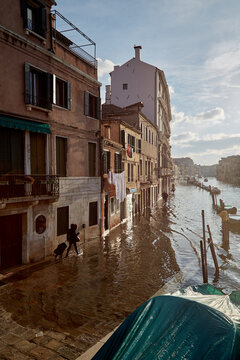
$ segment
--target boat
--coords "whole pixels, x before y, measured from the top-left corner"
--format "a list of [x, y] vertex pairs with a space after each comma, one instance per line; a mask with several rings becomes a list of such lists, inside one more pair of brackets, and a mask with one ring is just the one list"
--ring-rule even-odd
[[235, 215], [230, 214], [229, 217], [229, 224], [235, 224], [240, 226], [240, 216], [239, 214], [235, 214]]
[[176, 359], [228, 359], [235, 360], [239, 359], [240, 349], [240, 291], [233, 292], [229, 295], [224, 294], [222, 291], [209, 284], [204, 284], [180, 290], [172, 294], [168, 294], [154, 297], [147, 301], [130, 314], [95, 355], [91, 360], [123, 360], [142, 359], [146, 360], [175, 358]]
[[237, 212], [237, 208], [231, 205], [225, 205], [225, 203], [222, 207], [221, 205], [216, 205], [216, 209], [219, 214], [222, 211], [226, 211], [230, 214], [236, 214]]

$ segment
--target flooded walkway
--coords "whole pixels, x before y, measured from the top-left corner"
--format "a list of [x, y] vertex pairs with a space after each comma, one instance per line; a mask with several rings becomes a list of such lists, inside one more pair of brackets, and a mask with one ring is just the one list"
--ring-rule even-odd
[[[31, 266], [6, 279], [0, 287], [0, 313], [8, 319], [8, 326], [0, 336], [0, 356], [9, 346], [16, 350], [20, 340], [15, 338], [16, 344], [7, 344], [3, 338], [7, 331], [13, 333], [20, 329], [32, 329], [32, 339], [25, 339], [28, 350], [20, 354], [25, 355], [16, 359], [75, 359], [117, 326], [137, 307], [161, 288], [173, 275], [178, 274], [179, 286], [201, 283], [202, 279], [200, 263], [199, 237], [202, 233], [201, 222], [201, 210], [204, 209], [206, 214], [206, 223], [210, 224], [220, 264], [220, 276], [215, 279], [213, 265], [209, 259], [209, 282], [221, 288], [234, 290], [239, 288], [240, 271], [238, 262], [240, 234], [230, 234], [230, 248], [225, 249], [221, 241], [220, 218], [213, 211], [209, 193], [192, 186], [179, 185], [167, 204], [160, 204], [155, 210], [136, 217], [131, 221], [121, 225], [103, 240], [93, 240], [80, 246], [83, 254], [77, 257], [73, 251], [69, 257], [58, 261], [50, 259], [43, 264]], [[41, 352], [49, 355], [41, 357]], [[15, 359], [6, 356], [2, 359]]]
[[[126, 223], [117, 228], [103, 241], [95, 240], [81, 245], [82, 255], [76, 256], [72, 251], [72, 255], [59, 261], [50, 260], [43, 266], [24, 270], [4, 280], [8, 284], [0, 287], [0, 306], [7, 312], [12, 315], [12, 319], [20, 326], [35, 329], [36, 333], [42, 331], [44, 335], [36, 340], [44, 342], [54, 340], [49, 336], [48, 331], [67, 334], [69, 343], [77, 349], [79, 355], [121, 323], [133, 310], [156, 292], [168, 279], [179, 271], [170, 240], [164, 234], [160, 236], [151, 231], [151, 215], [147, 215], [135, 218], [133, 223]], [[165, 218], [165, 209], [162, 215], [162, 222]], [[64, 345], [61, 341], [59, 347]]]

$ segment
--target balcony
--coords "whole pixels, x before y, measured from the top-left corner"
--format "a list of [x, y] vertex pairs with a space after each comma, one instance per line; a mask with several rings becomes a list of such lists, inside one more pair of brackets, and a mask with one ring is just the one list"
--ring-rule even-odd
[[44, 197], [57, 198], [59, 195], [59, 180], [58, 176], [52, 175], [21, 175], [23, 174], [15, 175], [5, 175], [0, 175], [0, 199], [23, 198], [31, 197], [38, 198], [42, 196]]

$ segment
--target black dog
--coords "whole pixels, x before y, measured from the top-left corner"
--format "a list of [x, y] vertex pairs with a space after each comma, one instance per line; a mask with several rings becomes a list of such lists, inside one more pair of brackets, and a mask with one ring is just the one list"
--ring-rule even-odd
[[67, 246], [65, 242], [61, 243], [60, 243], [54, 251], [55, 256], [55, 260], [59, 255], [61, 259], [62, 257], [62, 256]]

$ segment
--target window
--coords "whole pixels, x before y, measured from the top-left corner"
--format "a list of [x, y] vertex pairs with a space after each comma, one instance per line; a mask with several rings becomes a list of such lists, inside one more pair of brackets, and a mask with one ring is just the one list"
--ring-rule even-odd
[[89, 177], [95, 177], [96, 175], [96, 143], [88, 143], [88, 157], [89, 173]]
[[127, 83], [123, 83], [123, 90], [127, 90], [128, 88], [128, 84]]
[[86, 91], [85, 90], [84, 108], [84, 114], [91, 117], [98, 119], [100, 119], [100, 114], [101, 100], [100, 98], [93, 95]]
[[141, 158], [140, 160], [140, 176], [142, 176], [143, 172], [143, 162]]
[[141, 139], [140, 139], [135, 140], [137, 141], [137, 147], [136, 152], [140, 154], [141, 154]]
[[64, 206], [66, 207], [61, 207], [57, 208], [57, 236], [59, 236], [67, 233], [69, 226], [69, 206]]
[[143, 136], [143, 132], [142, 134], [143, 128], [142, 122], [140, 125], [141, 135], [141, 139]]
[[1, 127], [0, 132], [0, 174], [5, 174], [9, 173], [16, 174], [24, 174], [24, 132], [20, 130], [11, 129], [3, 127]]
[[52, 109], [53, 95], [52, 82], [53, 84], [53, 78], [52, 74], [50, 74], [42, 70], [34, 68], [34, 67], [27, 63], [25, 63], [25, 103], [37, 106], [48, 109]]
[[44, 6], [42, 1], [25, 0], [21, 0], [21, 14], [23, 18], [24, 24], [24, 28], [36, 33], [37, 34], [45, 38], [46, 38], [47, 25], [46, 18], [46, 9]]
[[67, 159], [67, 139], [65, 138], [60, 137], [56, 137], [56, 175], [64, 177], [67, 175], [67, 169], [66, 165]]
[[133, 182], [133, 176], [134, 168], [133, 166], [135, 165], [128, 163], [128, 182]]
[[114, 156], [114, 172], [116, 173], [120, 173], [122, 169], [121, 155], [119, 153], [115, 153]]
[[148, 164], [146, 160], [145, 162], [145, 175], [147, 175], [147, 164]]
[[129, 134], [128, 135], [128, 146], [132, 148], [133, 152], [135, 151], [135, 137]]
[[111, 214], [115, 213], [114, 212], [114, 197], [112, 197], [110, 198], [110, 202]]
[[148, 130], [146, 126], [145, 129], [145, 141], [148, 141]]
[[71, 84], [53, 75], [53, 103], [59, 106], [64, 108], [71, 109], [71, 100], [72, 102], [71, 95]]
[[103, 174], [107, 174], [110, 170], [110, 152], [108, 151], [104, 151], [103, 154]]
[[89, 226], [93, 226], [98, 224], [98, 211], [97, 206], [98, 208], [98, 202], [92, 202], [90, 203], [89, 204]]

